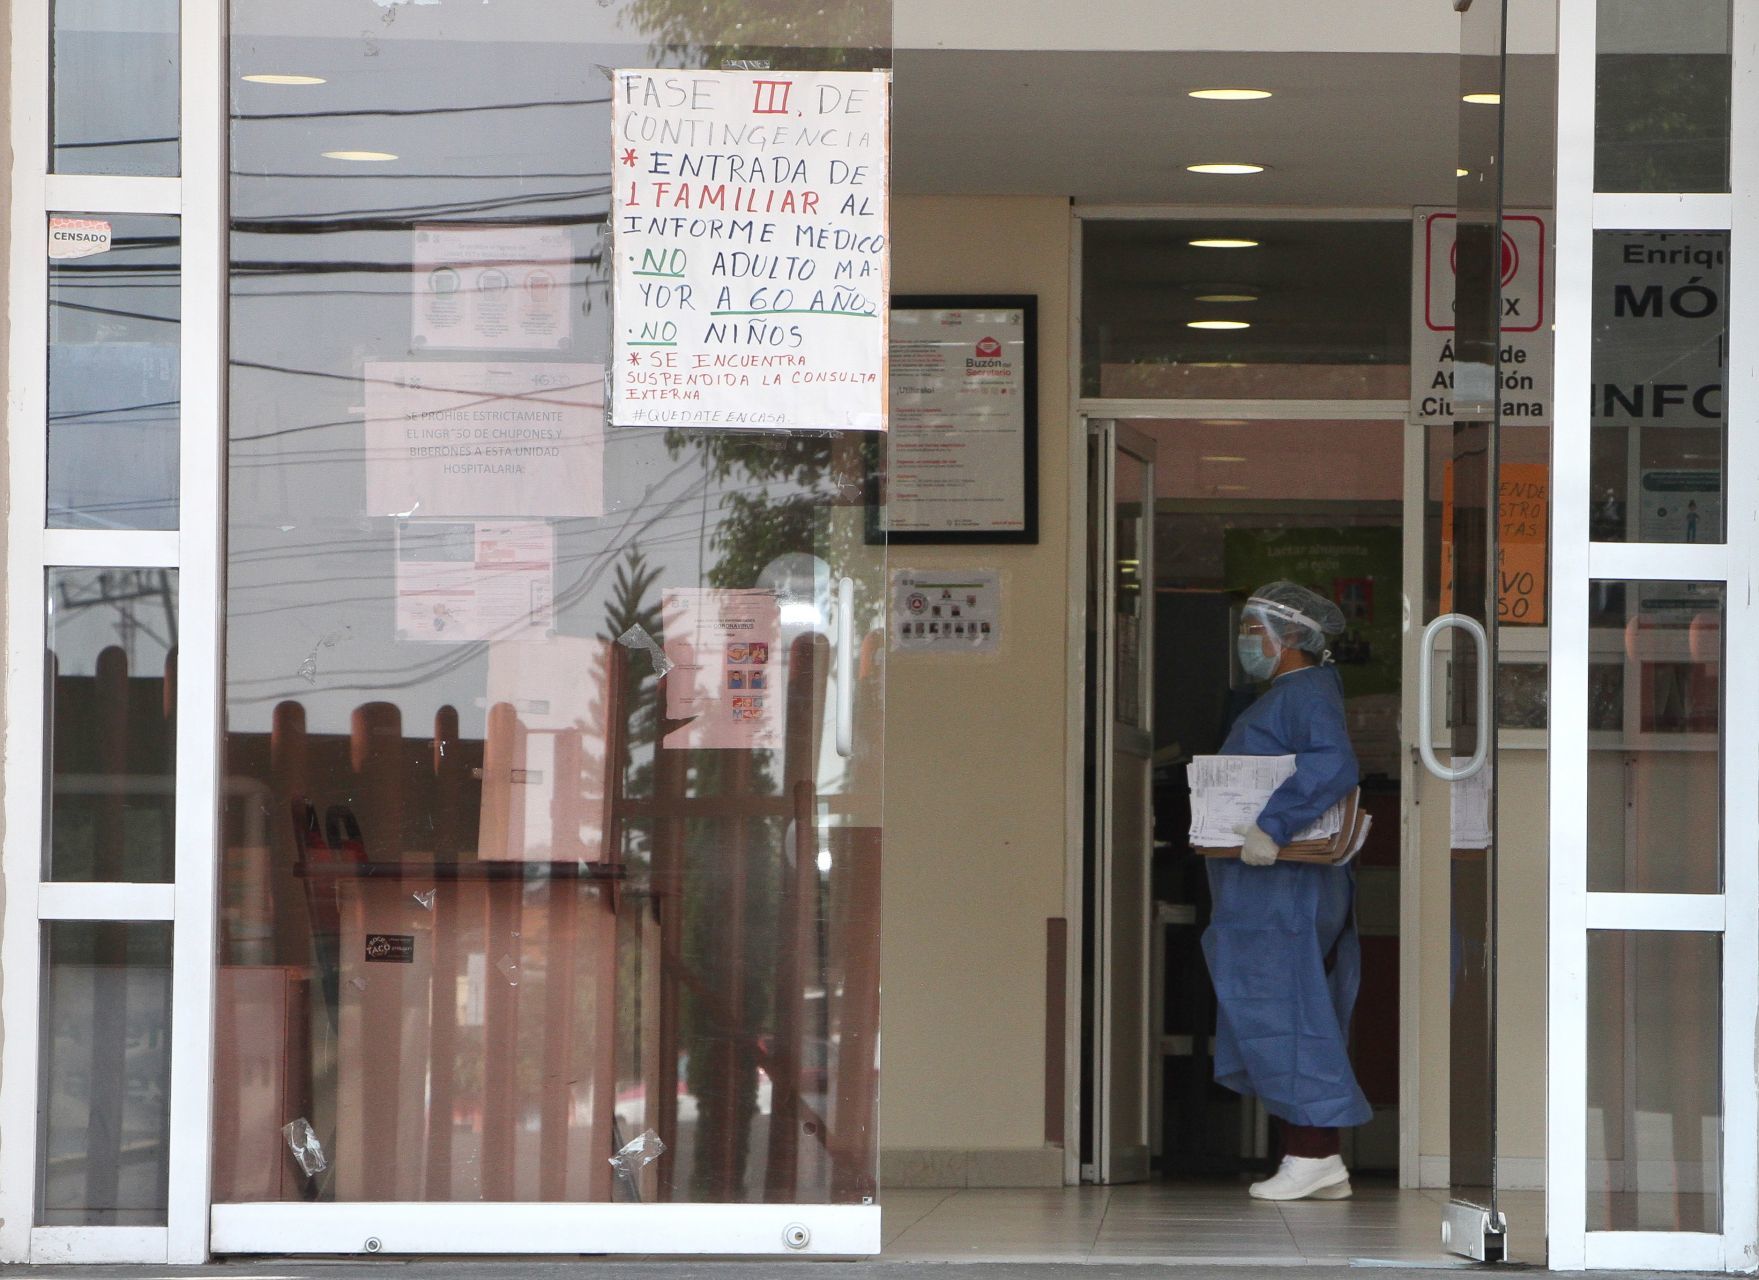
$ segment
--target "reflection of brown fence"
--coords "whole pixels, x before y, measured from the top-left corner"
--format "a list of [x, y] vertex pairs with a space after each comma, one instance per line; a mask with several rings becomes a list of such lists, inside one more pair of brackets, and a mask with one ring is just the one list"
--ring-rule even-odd
[[[680, 723], [640, 712], [627, 649], [612, 645], [592, 741], [560, 735], [550, 756], [554, 832], [603, 806], [602, 859], [522, 862], [495, 814], [518, 807], [506, 778], [525, 778], [527, 731], [513, 705], [488, 707], [486, 741], [461, 740], [457, 711], [441, 707], [430, 740], [404, 738], [398, 707], [379, 701], [355, 709], [349, 736], [309, 734], [298, 702], [277, 706], [270, 735], [231, 735], [227, 763], [235, 795], [253, 778], [271, 818], [267, 849], [229, 848], [224, 890], [218, 1111], [282, 1117], [269, 1135], [284, 1181], [269, 1187], [261, 1161], [215, 1159], [217, 1200], [321, 1195], [346, 1200], [858, 1199], [873, 1192], [878, 980], [878, 830], [819, 825], [816, 779], [828, 654], [822, 637], [800, 637], [789, 654], [784, 748], [767, 767], [758, 752], [662, 750], [659, 741]], [[287, 1032], [285, 1057], [307, 1059], [275, 1073], [227, 1045], [228, 1032], [274, 1021], [236, 1006], [265, 999], [263, 965], [309, 972], [309, 1053]], [[314, 1121], [334, 1167], [309, 1184], [292, 1174], [278, 1126], [301, 1114]], [[608, 1157], [646, 1126], [657, 1130], [668, 1151], [650, 1170], [616, 1178]], [[306, 805], [315, 831], [342, 805], [359, 825], [359, 850], [307, 834]], [[643, 794], [631, 794], [631, 732], [651, 733], [653, 770]], [[577, 758], [603, 735], [603, 796], [580, 796], [571, 780], [595, 776]], [[761, 1082], [768, 1082], [767, 1132], [757, 1121]], [[238, 1148], [265, 1141], [262, 1133], [237, 1132]], [[821, 851], [835, 871], [821, 880]]]
[[[44, 1062], [48, 1097], [42, 1153], [40, 1222], [47, 1225], [127, 1225], [161, 1219], [167, 1200], [166, 1132], [161, 1110], [141, 1105], [142, 1095], [163, 1096], [169, 1085], [167, 925], [65, 921], [48, 925]], [[46, 654], [48, 693], [48, 808], [45, 825], [49, 877], [60, 881], [163, 882], [172, 879], [174, 842], [175, 650], [161, 673], [131, 674], [125, 650], [112, 645], [99, 652], [91, 676], [62, 674], [53, 649]]]

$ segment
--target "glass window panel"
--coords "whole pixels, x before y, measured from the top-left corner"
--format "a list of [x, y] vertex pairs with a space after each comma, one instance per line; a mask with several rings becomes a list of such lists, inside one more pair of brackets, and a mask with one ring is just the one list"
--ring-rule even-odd
[[43, 924], [45, 957], [41, 1037], [42, 1081], [38, 1137], [38, 1224], [52, 1226], [144, 1226], [165, 1224], [167, 1203], [172, 929], [169, 923], [54, 921]]
[[1714, 934], [1592, 931], [1588, 935], [1587, 1230], [1721, 1232], [1721, 937]]
[[1721, 890], [1721, 746], [1724, 586], [1712, 582], [1596, 582], [1590, 587], [1594, 610], [1590, 638], [1590, 741], [1588, 771], [1589, 890], [1712, 894]]
[[1595, 190], [1605, 192], [1728, 192], [1731, 112], [1730, 0], [1678, 0], [1662, 6], [1648, 0], [1598, 0], [1597, 37]]
[[179, 6], [177, 0], [52, 0], [53, 173], [174, 177], [179, 172]]
[[178, 613], [176, 570], [59, 568], [47, 571], [48, 660], [45, 759], [48, 767], [45, 860], [48, 878], [59, 881], [168, 882], [174, 878], [175, 788], [175, 671]]
[[[215, 1198], [219, 1201], [860, 1201], [875, 1192], [883, 549], [865, 543], [861, 435], [604, 430], [601, 389], [613, 333], [603, 237], [612, 158], [607, 82], [591, 68], [653, 66], [872, 69], [889, 65], [890, 5], [860, 0], [685, 5], [629, 3], [402, 8], [393, 22], [326, 34], [276, 0], [234, 0], [225, 812], [217, 999]], [[508, 482], [490, 455], [421, 454], [432, 428], [480, 422], [484, 435], [535, 421], [560, 444]], [[856, 582], [858, 683], [839, 691], [833, 670], [838, 578]], [[307, 1120], [325, 1157], [300, 1167], [281, 1132], [291, 1118]], [[651, 1128], [665, 1145], [655, 1161], [609, 1159]], [[837, 701], [853, 701], [854, 756], [834, 750]], [[747, 638], [708, 645], [718, 619], [738, 622]], [[423, 402], [433, 386], [463, 391], [465, 404]]]
[[108, 237], [108, 249], [83, 256], [51, 260], [49, 272], [48, 461], [48, 526], [52, 528], [176, 529], [179, 482], [180, 308], [179, 219], [154, 215], [54, 215], [51, 232], [72, 221], [74, 234]]
[[[1407, 222], [1089, 221], [1083, 228], [1083, 395], [1130, 398], [1405, 398], [1409, 397], [1411, 227]], [[1204, 247], [1192, 241], [1219, 242], [1223, 247]]]
[[1595, 540], [1664, 543], [1721, 543], [1725, 537], [1725, 501], [1728, 233], [1597, 231], [1594, 235], [1591, 480], [1593, 491], [1591, 535]]

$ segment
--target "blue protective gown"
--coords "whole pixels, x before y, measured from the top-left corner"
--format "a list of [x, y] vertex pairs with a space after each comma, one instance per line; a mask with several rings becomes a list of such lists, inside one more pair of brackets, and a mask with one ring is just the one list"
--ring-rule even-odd
[[[1365, 1123], [1372, 1113], [1348, 1060], [1347, 1033], [1360, 983], [1360, 948], [1354, 920], [1354, 869], [1283, 862], [1256, 868], [1233, 858], [1208, 861], [1213, 917], [1201, 941], [1219, 1004], [1214, 1078], [1234, 1092], [1257, 1096], [1270, 1114], [1300, 1126], [1349, 1127]], [[1340, 678], [1332, 667], [1313, 667], [1284, 674], [1234, 722], [1221, 754], [1297, 756], [1296, 772], [1273, 793], [1257, 824], [1282, 846], [1358, 784], [1358, 766], [1347, 735]]]

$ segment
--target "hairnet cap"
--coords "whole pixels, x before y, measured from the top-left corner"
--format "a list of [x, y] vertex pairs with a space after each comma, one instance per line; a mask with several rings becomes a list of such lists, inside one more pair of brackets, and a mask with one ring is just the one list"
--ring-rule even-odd
[[1340, 634], [1344, 630], [1345, 620], [1341, 610], [1325, 596], [1309, 588], [1287, 580], [1279, 580], [1266, 585], [1254, 592], [1248, 603], [1248, 608], [1256, 610], [1267, 619], [1303, 629], [1312, 638], [1298, 647], [1322, 648], [1324, 638]]

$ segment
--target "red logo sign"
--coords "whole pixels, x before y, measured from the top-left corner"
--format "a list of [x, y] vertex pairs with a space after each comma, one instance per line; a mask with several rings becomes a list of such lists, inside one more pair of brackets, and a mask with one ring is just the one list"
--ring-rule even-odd
[[999, 359], [1002, 355], [1002, 345], [992, 337], [983, 337], [976, 345], [976, 353], [979, 358], [990, 359]]

